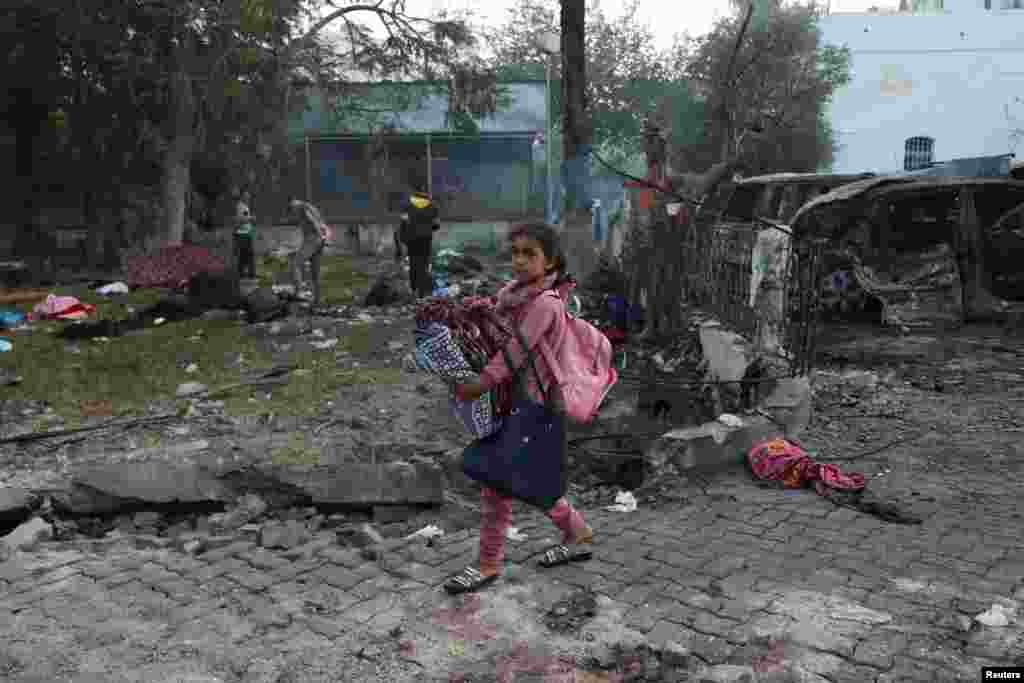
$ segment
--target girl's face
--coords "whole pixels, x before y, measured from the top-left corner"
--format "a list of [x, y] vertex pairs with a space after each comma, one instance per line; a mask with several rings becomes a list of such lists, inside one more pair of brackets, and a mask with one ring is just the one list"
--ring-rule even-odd
[[537, 240], [527, 237], [517, 237], [512, 242], [512, 267], [515, 279], [521, 283], [532, 283], [544, 278], [547, 273], [556, 266], [553, 261], [545, 254], [541, 245]]

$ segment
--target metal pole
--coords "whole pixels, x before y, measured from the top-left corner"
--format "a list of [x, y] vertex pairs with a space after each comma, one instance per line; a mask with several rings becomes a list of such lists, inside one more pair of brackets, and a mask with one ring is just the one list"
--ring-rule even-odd
[[432, 195], [432, 159], [431, 136], [429, 132], [426, 135], [427, 174], [427, 186], [428, 194]]
[[306, 201], [312, 204], [312, 168], [310, 150], [310, 139], [308, 135], [305, 138], [305, 149], [306, 171]]
[[547, 182], [546, 211], [545, 222], [553, 221], [554, 207], [553, 170], [552, 172], [553, 161], [552, 148], [553, 148], [551, 116], [551, 73], [552, 57], [548, 53], [546, 63], [546, 105], [545, 109], [546, 115], [545, 148], [547, 166], [546, 177]]

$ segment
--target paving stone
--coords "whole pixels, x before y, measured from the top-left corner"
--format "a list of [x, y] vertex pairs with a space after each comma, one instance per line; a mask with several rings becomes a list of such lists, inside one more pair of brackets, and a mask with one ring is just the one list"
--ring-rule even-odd
[[369, 600], [383, 593], [394, 593], [400, 582], [393, 577], [384, 575], [365, 580], [348, 589], [351, 594], [364, 600]]
[[255, 549], [236, 555], [239, 559], [251, 565], [258, 570], [267, 571], [290, 565], [290, 561], [274, 553], [268, 551], [262, 548], [253, 548]]
[[723, 578], [740, 571], [746, 566], [747, 562], [746, 558], [735, 556], [719, 557], [709, 562], [700, 568], [701, 573], [717, 578]]
[[194, 601], [198, 594], [198, 586], [185, 580], [179, 579], [175, 581], [161, 583], [155, 587], [165, 594], [171, 599], [180, 604], [188, 604]]
[[737, 648], [724, 638], [695, 633], [686, 645], [692, 652], [705, 661], [712, 665], [717, 665], [725, 663]]
[[906, 641], [898, 635], [892, 644], [886, 640], [873, 638], [862, 642], [856, 645], [851, 660], [856, 663], [870, 666], [879, 669], [889, 669], [893, 666], [894, 656], [902, 650], [900, 640]]
[[350, 569], [354, 569], [365, 563], [358, 550], [354, 549], [346, 549], [335, 547], [324, 548], [318, 552], [318, 556], [326, 560]]
[[130, 571], [123, 571], [104, 578], [98, 581], [99, 585], [108, 590], [116, 589], [137, 579], [137, 573]]
[[331, 585], [346, 591], [353, 588], [364, 580], [363, 577], [346, 568], [335, 565], [327, 565], [313, 572], [313, 575]]
[[330, 640], [334, 640], [342, 637], [353, 630], [353, 625], [351, 621], [347, 620], [331, 619], [314, 616], [303, 616], [300, 622], [312, 631]]
[[624, 620], [627, 625], [636, 630], [642, 633], [646, 633], [652, 629], [659, 621], [663, 621], [670, 607], [667, 603], [656, 603], [635, 607], [627, 604], [624, 613]]
[[265, 573], [249, 569], [233, 571], [225, 575], [226, 577], [251, 591], [258, 592], [264, 591], [275, 583], [276, 579]]
[[206, 563], [215, 564], [233, 556], [246, 553], [252, 550], [256, 549], [257, 545], [250, 541], [237, 541], [223, 547], [207, 551], [201, 557]]
[[324, 566], [324, 561], [320, 559], [310, 559], [306, 560], [295, 560], [268, 573], [278, 581], [289, 581], [304, 574], [314, 571]]
[[346, 610], [345, 618], [357, 623], [364, 624], [380, 614], [396, 606], [397, 602], [397, 596], [392, 593], [379, 594], [372, 598], [356, 604]]

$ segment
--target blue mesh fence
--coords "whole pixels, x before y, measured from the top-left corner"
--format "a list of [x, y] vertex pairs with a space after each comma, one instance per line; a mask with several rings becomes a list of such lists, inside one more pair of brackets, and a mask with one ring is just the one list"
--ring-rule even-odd
[[432, 191], [448, 220], [496, 219], [544, 213], [544, 167], [536, 163], [532, 135], [482, 135], [478, 137], [461, 137], [445, 135], [395, 135], [381, 138], [316, 138], [310, 140], [308, 164], [312, 200], [334, 219], [368, 220], [387, 219], [397, 212], [412, 179], [430, 180]]

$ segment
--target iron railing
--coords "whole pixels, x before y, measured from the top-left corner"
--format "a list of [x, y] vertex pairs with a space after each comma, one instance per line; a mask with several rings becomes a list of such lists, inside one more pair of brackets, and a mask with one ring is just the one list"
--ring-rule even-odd
[[697, 310], [710, 315], [727, 327], [753, 341], [766, 334], [765, 325], [773, 326], [793, 376], [807, 374], [813, 367], [818, 318], [818, 286], [821, 281], [823, 245], [819, 242], [790, 239], [782, 277], [764, 282], [762, 286], [782, 288], [771, 296], [781, 296], [781, 319], [773, 320], [751, 306], [751, 289], [754, 249], [761, 229], [786, 231], [786, 227], [763, 223], [730, 223], [711, 218], [695, 218], [674, 223], [669, 219], [663, 203], [656, 202], [649, 210], [635, 212], [621, 259], [630, 288], [630, 302], [645, 305], [649, 330], [660, 334], [671, 335], [681, 333], [686, 327], [687, 311]]

